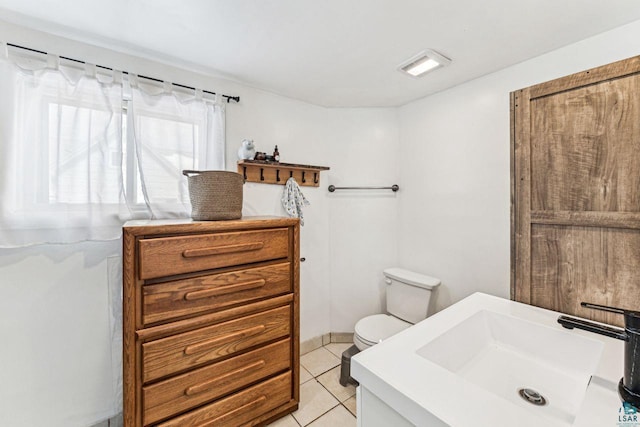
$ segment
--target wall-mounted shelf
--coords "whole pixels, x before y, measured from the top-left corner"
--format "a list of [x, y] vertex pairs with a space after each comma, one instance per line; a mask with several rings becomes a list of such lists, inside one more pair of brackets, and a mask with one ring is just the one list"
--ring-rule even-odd
[[331, 169], [328, 167], [265, 161], [257, 160], [238, 160], [237, 172], [243, 175], [245, 181], [252, 182], [284, 185], [290, 177], [294, 177], [299, 185], [304, 186], [311, 186], [318, 187], [320, 183], [320, 172]]

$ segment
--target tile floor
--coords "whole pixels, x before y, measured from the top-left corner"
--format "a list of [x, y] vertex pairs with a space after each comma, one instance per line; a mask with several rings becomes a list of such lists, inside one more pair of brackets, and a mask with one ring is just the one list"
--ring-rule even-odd
[[269, 425], [269, 427], [336, 427], [356, 427], [356, 407], [355, 388], [352, 384], [344, 387], [339, 384], [341, 353], [350, 347], [353, 343], [331, 343], [301, 356], [300, 361], [300, 397], [299, 410]]

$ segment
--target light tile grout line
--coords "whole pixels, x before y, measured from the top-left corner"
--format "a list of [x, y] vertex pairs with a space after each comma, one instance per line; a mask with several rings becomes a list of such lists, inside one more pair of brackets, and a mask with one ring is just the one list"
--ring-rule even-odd
[[[307, 426], [316, 421], [326, 414], [334, 409], [339, 406], [343, 406], [347, 413], [357, 418], [357, 416], [352, 413], [344, 404], [344, 402], [340, 401], [339, 397], [334, 395], [331, 391], [320, 382], [317, 378], [334, 369], [337, 366], [335, 366], [323, 372], [312, 378], [314, 380], [321, 386], [333, 397], [338, 401], [338, 404], [332, 407], [328, 410], [319, 416], [314, 419], [304, 426], [301, 425], [295, 417], [293, 417], [296, 422], [299, 426], [303, 427]], [[345, 403], [347, 399], [348, 401], [352, 396], [348, 397], [350, 398], [345, 399]], [[310, 379], [304, 383], [312, 380]]]
[[[336, 396], [327, 388], [320, 382], [316, 380], [327, 392], [337, 400], [338, 400], [339, 404], [331, 408], [328, 412], [334, 409], [338, 406], [343, 406], [348, 413], [353, 416], [356, 417], [344, 404], [344, 402], [340, 401], [340, 399]], [[345, 402], [351, 398], [352, 396], [348, 397], [350, 398], [345, 399]], [[319, 416], [316, 420], [320, 418]], [[324, 415], [327, 413], [323, 414]]]
[[316, 379], [317, 382], [339, 402], [339, 405], [334, 406], [332, 409], [334, 409], [338, 406], [342, 406], [346, 409], [348, 413], [355, 416], [344, 404], [346, 401], [355, 396], [355, 393], [353, 396], [349, 396], [348, 398], [343, 401], [340, 401], [339, 397], [334, 395], [332, 392], [319, 381]]
[[314, 380], [334, 398], [338, 401], [338, 404], [332, 407], [331, 408], [312, 420], [308, 423], [303, 426], [298, 421], [294, 416], [292, 416], [297, 423], [302, 427], [308, 426], [309, 425], [328, 413], [329, 412], [342, 404], [337, 396], [336, 396], [329, 390], [319, 381], [317, 379], [318, 377], [335, 368], [336, 367], [332, 367], [332, 368], [317, 375], [317, 377], [313, 377], [304, 383], [305, 384], [312, 380]]
[[314, 419], [304, 426], [301, 425], [295, 417], [293, 417], [295, 422], [301, 427], [304, 427], [309, 425], [318, 420], [339, 406], [342, 406], [347, 412], [349, 414], [357, 418], [341, 401], [340, 403], [334, 406], [316, 418]]
[[[327, 370], [320, 373], [316, 376], [312, 375], [310, 379], [299, 385], [305, 384], [312, 380], [314, 380], [333, 397], [338, 401], [338, 404], [334, 406], [309, 422], [303, 426], [292, 414], [289, 414], [296, 424], [301, 427], [305, 427], [311, 424], [324, 416], [329, 412], [333, 410], [339, 406], [342, 406], [347, 412], [349, 414], [353, 416], [357, 419], [357, 415], [354, 415], [344, 404], [344, 402], [341, 402], [339, 398], [333, 394], [330, 390], [321, 383], [317, 378], [341, 365], [339, 364], [332, 367]], [[338, 358], [339, 356], [327, 349], [325, 349]], [[308, 372], [308, 369], [301, 364], [301, 366], [305, 368]], [[351, 396], [345, 400], [345, 402], [351, 398]], [[323, 348], [326, 346], [324, 345], [318, 348]]]
[[[339, 404], [332, 407], [330, 409], [323, 413], [322, 414], [303, 426], [293, 417], [296, 422], [302, 427], [308, 426], [330, 412], [332, 410], [341, 405], [340, 402]], [[331, 394], [332, 396], [334, 395], [332, 394]]]
[[289, 414], [296, 424], [301, 427], [305, 427], [301, 425], [295, 417], [291, 414]]

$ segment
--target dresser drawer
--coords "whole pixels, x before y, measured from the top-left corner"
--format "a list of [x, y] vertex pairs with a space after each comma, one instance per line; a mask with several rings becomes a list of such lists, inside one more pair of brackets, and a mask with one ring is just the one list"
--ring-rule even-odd
[[144, 424], [146, 425], [195, 407], [265, 378], [273, 374], [291, 369], [291, 341], [287, 339], [229, 359], [201, 368], [143, 388], [144, 415]]
[[180, 427], [187, 426], [210, 427], [234, 427], [242, 425], [267, 412], [289, 402], [292, 398], [292, 376], [290, 371], [230, 396], [158, 425], [160, 427]]
[[169, 320], [229, 306], [240, 303], [285, 293], [292, 291], [290, 264], [288, 262], [257, 268], [253, 268], [218, 274], [180, 280], [159, 284], [143, 286], [143, 323], [147, 324]]
[[244, 264], [287, 257], [289, 244], [289, 230], [285, 228], [250, 231], [194, 235], [190, 236], [168, 237], [145, 239], [139, 240], [139, 279], [147, 279]]
[[143, 381], [146, 382], [214, 361], [220, 358], [269, 341], [288, 336], [291, 330], [290, 320], [291, 316], [291, 305], [281, 307], [195, 330], [142, 344]]

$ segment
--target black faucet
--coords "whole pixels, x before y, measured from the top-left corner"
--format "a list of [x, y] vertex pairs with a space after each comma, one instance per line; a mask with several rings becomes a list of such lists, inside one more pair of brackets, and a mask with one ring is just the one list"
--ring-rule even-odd
[[559, 316], [558, 321], [563, 327], [570, 329], [576, 328], [585, 330], [625, 341], [624, 374], [618, 385], [618, 391], [622, 400], [634, 406], [635, 408], [640, 409], [640, 312], [583, 302], [581, 302], [581, 306], [624, 315], [625, 326], [624, 329], [605, 326], [579, 319], [566, 316]]

